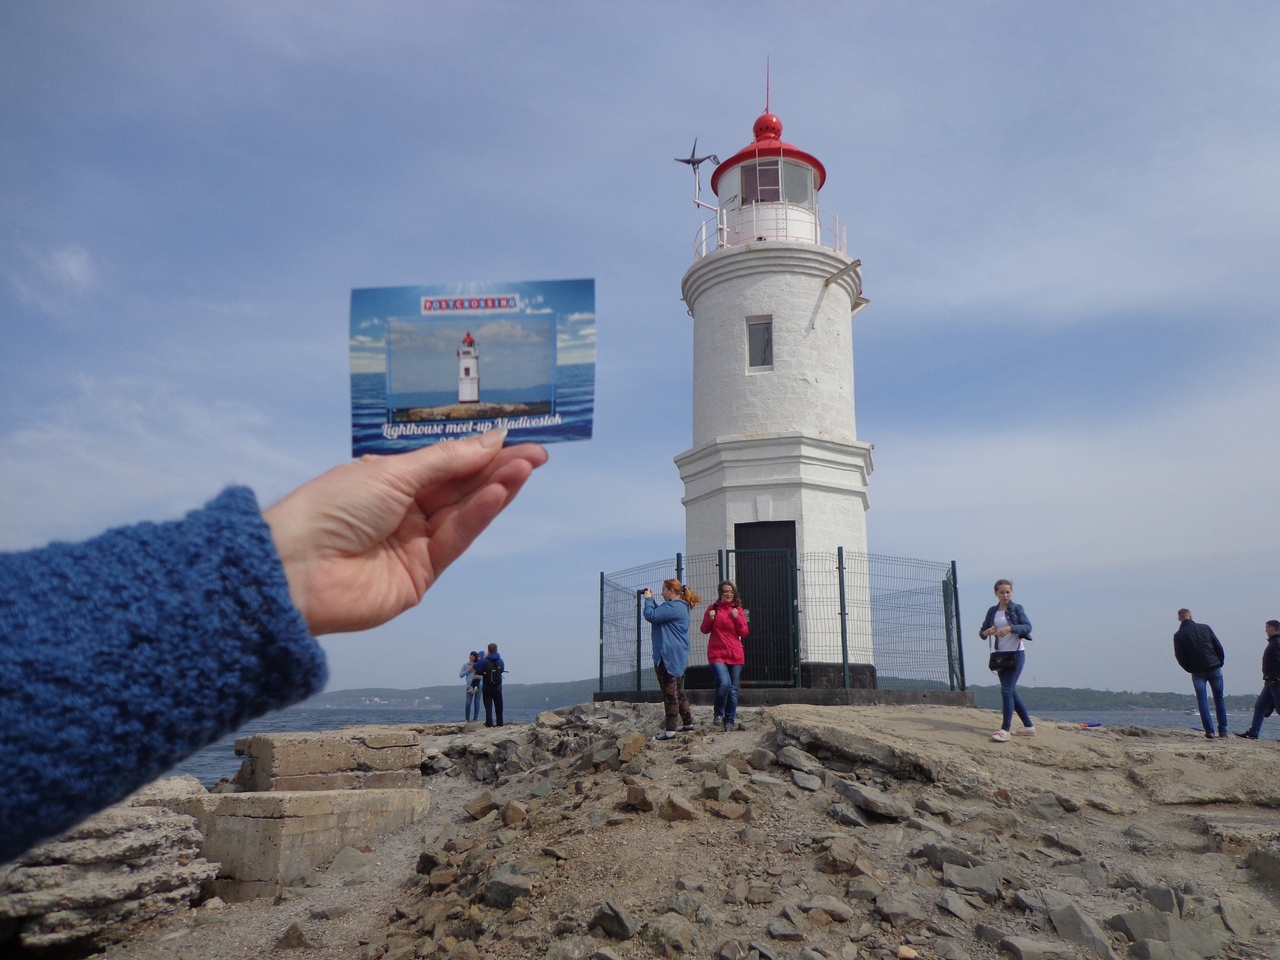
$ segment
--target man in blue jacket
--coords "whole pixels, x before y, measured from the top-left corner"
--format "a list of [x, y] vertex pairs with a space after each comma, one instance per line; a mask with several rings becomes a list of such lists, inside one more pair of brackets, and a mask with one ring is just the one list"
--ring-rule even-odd
[[1223, 695], [1222, 667], [1225, 662], [1225, 654], [1222, 646], [1210, 626], [1194, 622], [1190, 610], [1183, 608], [1178, 611], [1179, 628], [1174, 637], [1175, 657], [1182, 668], [1192, 675], [1202, 725], [1207, 739], [1214, 739], [1214, 728], [1208, 706], [1206, 687], [1212, 690], [1217, 716], [1217, 738], [1228, 738], [1228, 724]]

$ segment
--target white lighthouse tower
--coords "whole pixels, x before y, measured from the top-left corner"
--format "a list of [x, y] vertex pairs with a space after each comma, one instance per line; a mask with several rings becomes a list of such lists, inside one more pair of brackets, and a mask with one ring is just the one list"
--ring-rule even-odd
[[474, 339], [468, 330], [462, 342], [462, 347], [456, 352], [459, 359], [458, 397], [458, 403], [475, 403], [479, 401], [479, 366], [478, 353]]
[[[735, 571], [753, 618], [753, 649], [763, 597], [748, 595], [742, 582], [744, 550], [794, 551], [791, 596], [801, 669], [840, 663], [845, 643], [850, 663], [872, 663], [867, 576], [861, 561], [866, 552], [867, 479], [872, 469], [871, 445], [856, 438], [851, 317], [864, 306], [859, 262], [848, 256], [838, 220], [819, 215], [818, 194], [827, 177], [821, 161], [781, 139], [782, 123], [767, 109], [754, 123], [754, 141], [718, 166], [710, 182], [718, 200], [715, 220], [703, 225], [692, 264], [682, 280], [682, 294], [693, 320], [693, 447], [675, 458], [685, 489], [687, 551], [691, 556], [732, 549], [739, 560]], [[844, 578], [850, 612], [845, 640], [831, 606], [830, 587], [822, 598], [805, 564], [833, 561], [839, 547], [855, 559]]]

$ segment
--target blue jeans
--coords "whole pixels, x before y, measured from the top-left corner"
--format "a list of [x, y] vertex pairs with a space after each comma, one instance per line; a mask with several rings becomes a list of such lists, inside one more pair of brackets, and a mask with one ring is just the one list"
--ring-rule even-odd
[[1223, 696], [1223, 679], [1221, 667], [1201, 673], [1193, 673], [1192, 678], [1203, 727], [1206, 734], [1212, 734], [1214, 729], [1209, 709], [1207, 691], [1211, 689], [1216, 709], [1217, 719], [1217, 731], [1220, 736], [1227, 736], [1228, 725]]
[[1280, 712], [1280, 686], [1267, 683], [1264, 683], [1262, 691], [1255, 702], [1252, 722], [1248, 732], [1256, 737], [1260, 735], [1264, 721], [1269, 709], [1273, 712]]
[[479, 719], [480, 705], [480, 692], [478, 687], [468, 687], [466, 693], [466, 700], [464, 717], [466, 722], [470, 722]]
[[728, 664], [720, 662], [714, 662], [710, 664], [715, 677], [716, 685], [714, 708], [715, 715], [723, 717], [725, 723], [736, 723], [736, 712], [738, 704], [739, 682], [743, 668], [743, 664]]
[[1016, 684], [1025, 666], [1025, 651], [1019, 650], [1016, 656], [1016, 661], [1013, 668], [999, 672], [1003, 712], [1001, 729], [1007, 731], [1011, 729], [1012, 717], [1015, 711], [1025, 727], [1034, 726], [1026, 709], [1016, 692]]

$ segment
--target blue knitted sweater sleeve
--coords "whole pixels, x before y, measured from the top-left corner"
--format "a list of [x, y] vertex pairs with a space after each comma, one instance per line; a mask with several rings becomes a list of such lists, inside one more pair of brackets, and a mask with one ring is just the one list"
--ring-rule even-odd
[[249, 720], [319, 693], [328, 677], [323, 653], [290, 598], [284, 571], [251, 490], [234, 487], [180, 521], [116, 529], [80, 544], [55, 543], [37, 550], [0, 555], [0, 758], [0, 864], [58, 833], [165, 772], [177, 762]]

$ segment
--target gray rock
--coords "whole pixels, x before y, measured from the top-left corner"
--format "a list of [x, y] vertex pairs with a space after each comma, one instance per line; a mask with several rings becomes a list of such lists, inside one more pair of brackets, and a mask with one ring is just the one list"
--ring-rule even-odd
[[1161, 844], [1161, 839], [1158, 833], [1154, 830], [1141, 824], [1132, 824], [1123, 832], [1129, 843], [1130, 848], [1138, 852], [1145, 852]]
[[986, 902], [993, 903], [1000, 900], [1004, 872], [998, 867], [991, 865], [969, 868], [944, 862], [943, 869], [943, 885], [974, 891]]
[[670, 821], [686, 821], [695, 819], [697, 815], [696, 808], [691, 800], [679, 793], [673, 791], [659, 807], [658, 814], [662, 819]]
[[1181, 916], [1179, 898], [1175, 891], [1166, 886], [1154, 885], [1146, 887], [1143, 891], [1143, 897], [1160, 912]]
[[639, 929], [639, 925], [627, 910], [619, 905], [608, 901], [601, 905], [588, 927], [598, 927], [609, 937], [616, 940], [629, 940], [635, 936]]
[[677, 913], [691, 920], [695, 918], [701, 903], [700, 899], [684, 891], [667, 903], [666, 911]]
[[854, 916], [854, 908], [848, 903], [830, 895], [818, 895], [800, 903], [800, 909], [806, 912], [816, 909], [820, 909], [836, 922], [846, 922]]
[[1074, 904], [1051, 910], [1049, 915], [1055, 930], [1063, 939], [1082, 946], [1104, 960], [1119, 960], [1113, 949], [1109, 938], [1098, 924]]
[[1017, 891], [1013, 897], [1013, 903], [1017, 908], [1035, 913], [1048, 915], [1052, 910], [1059, 909], [1072, 905], [1075, 901], [1068, 895], [1050, 888], [1031, 888]]
[[1079, 877], [1085, 879], [1092, 887], [1104, 887], [1107, 882], [1105, 867], [1097, 861], [1083, 860], [1073, 863], [1056, 863], [1052, 869], [1056, 875]]
[[845, 803], [835, 803], [827, 808], [827, 814], [841, 824], [847, 826], [865, 827], [869, 824], [864, 815], [853, 805]]
[[938, 940], [935, 945], [935, 951], [942, 960], [971, 960], [971, 956], [958, 941], [944, 938]]
[[1234, 898], [1220, 897], [1218, 903], [1221, 916], [1226, 928], [1236, 936], [1245, 937], [1252, 936], [1257, 926], [1248, 915], [1247, 908]]
[[1025, 937], [1007, 937], [1000, 942], [1000, 948], [1010, 953], [1018, 960], [1078, 960], [1077, 951], [1073, 946], [1032, 939]]
[[928, 918], [914, 897], [908, 894], [890, 891], [882, 894], [875, 900], [875, 907], [876, 913], [893, 925], [899, 926], [906, 922], [911, 921], [921, 923], [926, 922]]
[[1056, 820], [1064, 817], [1064, 811], [1054, 794], [1043, 794], [1035, 797], [1027, 804], [1026, 811], [1030, 816], [1043, 820]]
[[969, 922], [977, 915], [977, 911], [965, 901], [962, 897], [955, 893], [947, 892], [939, 898], [936, 905], [941, 909], [965, 922]]
[[643, 937], [660, 955], [670, 955], [674, 953], [690, 954], [698, 947], [698, 940], [695, 926], [678, 913], [666, 913], [649, 922], [644, 928]]
[[849, 900], [860, 901], [874, 901], [883, 893], [884, 887], [878, 880], [868, 875], [854, 877], [846, 884], [845, 895]]
[[533, 891], [533, 881], [528, 877], [507, 871], [499, 871], [491, 876], [486, 884], [485, 901], [487, 905], [499, 909], [509, 909], [518, 898], [531, 895]]
[[553, 942], [549, 945], [544, 955], [544, 960], [587, 960], [598, 950], [600, 945], [594, 938], [579, 935], [563, 938]]
[[1167, 942], [1171, 939], [1170, 926], [1171, 917], [1166, 914], [1149, 913], [1144, 911], [1134, 911], [1113, 916], [1104, 921], [1106, 926], [1121, 933], [1132, 942], [1143, 940], [1154, 940]]
[[795, 925], [787, 920], [779, 918], [772, 921], [768, 924], [767, 933], [773, 939], [789, 942], [803, 941], [806, 937]]
[[837, 778], [833, 785], [837, 793], [859, 808], [889, 819], [904, 820], [909, 819], [913, 814], [913, 809], [910, 804], [873, 787], [866, 786]]
[[432, 846], [424, 849], [419, 855], [415, 870], [418, 874], [427, 875], [448, 862], [448, 854], [440, 848]]
[[822, 764], [813, 756], [793, 746], [787, 746], [779, 750], [776, 757], [777, 764], [812, 775], [820, 775], [824, 768]]
[[777, 756], [769, 750], [762, 748], [755, 748], [747, 755], [747, 761], [751, 768], [758, 771], [762, 771], [777, 763]]
[[719, 948], [716, 954], [716, 960], [747, 960], [749, 951], [747, 945], [739, 940], [729, 940], [722, 944]]
[[976, 867], [984, 864], [981, 859], [953, 845], [927, 842], [911, 850], [908, 855], [913, 858], [924, 858], [934, 870], [941, 870], [946, 863], [966, 867]]
[[949, 815], [953, 809], [951, 804], [942, 795], [928, 794], [922, 794], [914, 803], [915, 809], [924, 813], [945, 817]]
[[820, 776], [812, 775], [799, 770], [792, 770], [792, 779], [794, 784], [801, 789], [811, 792], [816, 792], [821, 789], [823, 785], [823, 781]]
[[950, 841], [952, 837], [951, 829], [931, 819], [918, 817], [912, 817], [906, 821], [906, 827], [934, 834], [944, 841]]

